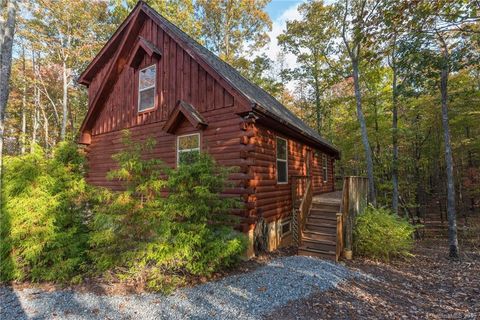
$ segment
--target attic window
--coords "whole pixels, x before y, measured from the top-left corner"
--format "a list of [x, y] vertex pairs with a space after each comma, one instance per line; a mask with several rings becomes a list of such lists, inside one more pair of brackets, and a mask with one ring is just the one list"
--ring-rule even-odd
[[156, 77], [156, 65], [151, 65], [139, 71], [139, 86], [138, 111], [140, 112], [155, 108]]

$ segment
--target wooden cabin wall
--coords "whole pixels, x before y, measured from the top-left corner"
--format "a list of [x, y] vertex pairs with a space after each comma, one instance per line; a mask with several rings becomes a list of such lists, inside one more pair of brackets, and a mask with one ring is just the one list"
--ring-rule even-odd
[[[159, 27], [147, 19], [140, 35], [156, 45], [162, 51], [162, 57], [158, 60], [157, 75], [157, 106], [153, 111], [137, 113], [137, 88], [136, 71], [130, 67], [124, 68], [92, 128], [92, 139], [90, 144], [85, 148], [89, 165], [87, 180], [91, 184], [117, 190], [122, 190], [122, 183], [118, 181], [110, 181], [105, 177], [108, 171], [117, 167], [112, 155], [119, 152], [123, 148], [122, 139], [122, 129], [129, 129], [133, 141], [140, 141], [152, 136], [157, 142], [151, 154], [145, 155], [159, 158], [171, 167], [176, 167], [176, 148], [177, 136], [200, 131], [201, 139], [201, 149], [214, 157], [220, 165], [237, 167], [237, 171], [229, 176], [233, 186], [225, 191], [224, 195], [245, 198], [249, 192], [246, 183], [248, 179], [248, 162], [245, 142], [250, 133], [242, 129], [243, 118], [235, 113], [238, 101], [211, 76]], [[162, 128], [178, 100], [183, 100], [194, 106], [202, 115], [208, 124], [207, 128], [203, 130], [196, 129], [184, 118], [173, 134], [166, 133]], [[89, 102], [96, 95], [100, 82], [105, 76], [107, 65], [95, 76], [89, 88]], [[154, 62], [147, 54], [137, 70]], [[245, 209], [235, 211], [240, 215], [245, 216]]]
[[[157, 46], [162, 53], [157, 65], [157, 107], [149, 112], [137, 113], [137, 71], [127, 65], [122, 71], [92, 128], [91, 144], [86, 147], [87, 157], [90, 169], [87, 175], [87, 181], [94, 185], [107, 187], [116, 190], [122, 190], [122, 183], [118, 181], [109, 181], [106, 177], [107, 172], [117, 166], [111, 156], [123, 149], [122, 138], [122, 129], [129, 129], [133, 140], [139, 141], [152, 137], [158, 142], [149, 156], [159, 158], [173, 168], [176, 164], [176, 141], [178, 135], [196, 132], [201, 133], [201, 150], [210, 154], [223, 166], [235, 166], [238, 170], [229, 177], [234, 186], [224, 192], [226, 196], [241, 197], [245, 202], [245, 208], [236, 211], [243, 219], [244, 231], [252, 227], [260, 213], [269, 220], [291, 215], [291, 193], [290, 184], [278, 185], [276, 179], [276, 164], [275, 139], [277, 135], [288, 139], [288, 175], [304, 175], [306, 171], [305, 157], [308, 146], [265, 127], [246, 121], [235, 113], [240, 104], [245, 102], [239, 100], [213, 77], [157, 25], [148, 20], [144, 24], [140, 35]], [[194, 106], [202, 115], [209, 124], [205, 130], [197, 131], [185, 118], [174, 134], [168, 134], [163, 130], [163, 126], [178, 100], [183, 100]], [[322, 157], [313, 152], [313, 162], [312, 171], [315, 194], [333, 190], [333, 174], [327, 184], [322, 182]], [[89, 86], [89, 102], [93, 100], [109, 67], [110, 60], [97, 74]], [[156, 62], [151, 57], [145, 56], [138, 69]], [[329, 156], [329, 172], [333, 173], [333, 159]]]
[[[291, 185], [292, 181], [291, 176], [303, 176], [307, 174], [306, 160], [307, 149], [311, 148], [307, 145], [264, 126], [256, 124], [251, 129], [254, 133], [254, 137], [250, 139], [250, 143], [253, 147], [253, 151], [250, 155], [253, 164], [249, 168], [249, 173], [252, 178], [249, 184], [252, 190], [248, 200], [249, 206], [254, 208], [249, 215], [263, 216], [268, 222], [291, 215], [292, 209], [292, 204]], [[312, 159], [311, 175], [313, 183], [314, 194], [317, 194], [334, 190], [334, 183], [333, 166], [334, 160], [332, 156], [327, 153], [329, 168], [328, 167], [329, 176], [328, 181], [324, 184], [322, 173], [322, 155], [325, 151], [312, 148]], [[277, 136], [288, 140], [288, 174], [289, 178], [287, 184], [278, 184], [276, 173], [276, 138]]]

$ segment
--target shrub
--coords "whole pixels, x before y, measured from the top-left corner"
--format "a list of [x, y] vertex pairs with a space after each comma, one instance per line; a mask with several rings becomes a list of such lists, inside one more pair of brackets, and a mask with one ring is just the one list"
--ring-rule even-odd
[[23, 156], [4, 158], [4, 167], [2, 212], [0, 223], [0, 280], [67, 281], [78, 275], [85, 260], [85, 250], [87, 246], [88, 231], [83, 222], [88, 197], [88, 188], [83, 177], [83, 169], [84, 158], [77, 150], [76, 145], [64, 141], [55, 149], [53, 158], [47, 159], [41, 148], [36, 148], [34, 152]]
[[354, 236], [354, 246], [357, 254], [370, 257], [374, 259], [389, 260], [393, 257], [406, 257], [411, 256], [411, 250], [413, 247], [413, 235], [415, 228], [406, 220], [395, 215], [387, 209], [381, 208], [375, 208], [370, 206], [365, 209], [363, 213], [357, 216], [355, 225]]
[[220, 192], [227, 186], [226, 179], [230, 171], [217, 165], [210, 156], [203, 154], [192, 165], [183, 165], [176, 169], [169, 169], [157, 160], [147, 159], [143, 156], [151, 151], [155, 141], [149, 139], [142, 143], [133, 143], [127, 131], [124, 138], [125, 150], [114, 156], [120, 168], [109, 173], [110, 179], [119, 179], [125, 183], [126, 191], [117, 193], [103, 192], [101, 204], [94, 209], [95, 214], [91, 226], [93, 231], [89, 243], [91, 247], [90, 256], [97, 272], [112, 270], [121, 277], [146, 279], [148, 287], [153, 290], [167, 291], [183, 280], [185, 274], [208, 275], [217, 270], [231, 265], [236, 262], [245, 249], [246, 243], [244, 236], [234, 230], [235, 219], [228, 213], [240, 203], [234, 199], [221, 197]]

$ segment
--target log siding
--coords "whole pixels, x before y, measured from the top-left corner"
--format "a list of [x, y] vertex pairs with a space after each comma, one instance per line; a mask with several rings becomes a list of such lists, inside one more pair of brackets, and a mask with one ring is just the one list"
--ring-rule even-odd
[[[129, 129], [133, 141], [142, 141], [150, 137], [156, 139], [156, 146], [145, 156], [159, 158], [168, 166], [175, 167], [177, 163], [177, 136], [195, 133], [200, 133], [200, 150], [212, 155], [220, 165], [234, 167], [238, 169], [228, 177], [233, 185], [224, 192], [224, 196], [239, 197], [244, 201], [244, 207], [233, 212], [242, 217], [241, 229], [246, 232], [251, 231], [261, 216], [270, 222], [290, 217], [292, 212], [291, 176], [307, 175], [307, 151], [311, 156], [310, 171], [315, 194], [334, 190], [334, 160], [339, 154], [330, 146], [319, 143], [312, 145], [312, 138], [298, 133], [293, 134], [271, 119], [262, 123], [267, 116], [252, 110], [255, 104], [229, 82], [224, 79], [209, 65], [197, 58], [199, 54], [186, 47], [151, 16], [144, 14], [140, 20], [133, 14], [129, 19], [140, 24], [134, 28], [127, 24], [127, 30], [138, 30], [136, 36], [124, 31], [115, 34], [111, 46], [124, 42], [139, 50], [134, 41], [140, 37], [155, 47], [157, 55], [139, 54], [132, 48], [127, 56], [117, 55], [115, 50], [130, 51], [121, 47], [105, 48], [100, 52], [105, 55], [94, 60], [95, 65], [89, 67], [81, 83], [88, 85], [89, 105], [89, 114], [82, 127], [81, 143], [87, 144], [85, 149], [88, 163], [87, 181], [91, 184], [117, 190], [123, 190], [122, 182], [107, 180], [107, 171], [117, 168], [112, 156], [122, 150], [122, 130]], [[138, 113], [138, 71], [150, 65], [156, 65], [155, 107]], [[276, 137], [287, 139], [287, 183], [277, 183]], [[180, 101], [187, 104], [201, 120], [201, 126], [192, 124], [192, 119], [177, 110]], [[323, 178], [322, 154], [327, 154], [329, 175], [326, 183]], [[176, 117], [174, 123], [168, 133], [164, 127], [170, 117]], [[124, 62], [131, 58], [135, 53], [134, 66]], [[114, 78], [109, 74], [109, 70], [119, 71]], [[136, 10], [141, 10], [145, 4], [140, 3]], [[112, 65], [114, 62], [123, 66]], [[109, 79], [116, 79], [108, 83]]]

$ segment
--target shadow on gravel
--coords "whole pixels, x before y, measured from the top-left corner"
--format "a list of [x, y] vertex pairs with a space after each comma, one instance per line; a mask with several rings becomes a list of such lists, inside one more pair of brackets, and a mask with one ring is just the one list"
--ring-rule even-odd
[[[180, 289], [168, 296], [157, 294], [101, 295], [71, 291], [57, 291], [49, 292], [27, 289], [17, 292], [22, 305], [31, 319], [49, 319], [53, 318], [70, 319], [189, 319], [261, 319], [277, 308], [287, 305], [291, 301], [301, 299], [334, 288], [339, 282], [360, 276], [341, 265], [309, 257], [292, 256], [274, 259], [266, 265], [248, 273], [230, 276], [220, 280], [189, 288]], [[14, 317], [8, 316], [0, 319], [27, 319], [24, 313], [22, 317]], [[15, 296], [15, 292], [8, 293]]]
[[23, 308], [19, 298], [17, 294], [13, 289], [9, 287], [5, 287], [1, 286], [0, 289], [0, 318], [5, 320], [10, 319], [16, 319], [20, 320], [29, 319]]
[[312, 294], [328, 290], [336, 286], [339, 282], [355, 277], [355, 273], [340, 265], [312, 258], [295, 256], [277, 259], [262, 267], [250, 273], [232, 276], [219, 281], [209, 283], [192, 288], [177, 291], [174, 295], [167, 297], [163, 303], [169, 310], [164, 309], [155, 314], [159, 318], [168, 318], [175, 314], [174, 318], [194, 317], [198, 319], [258, 319], [276, 308], [284, 305], [291, 301], [307, 297]]

